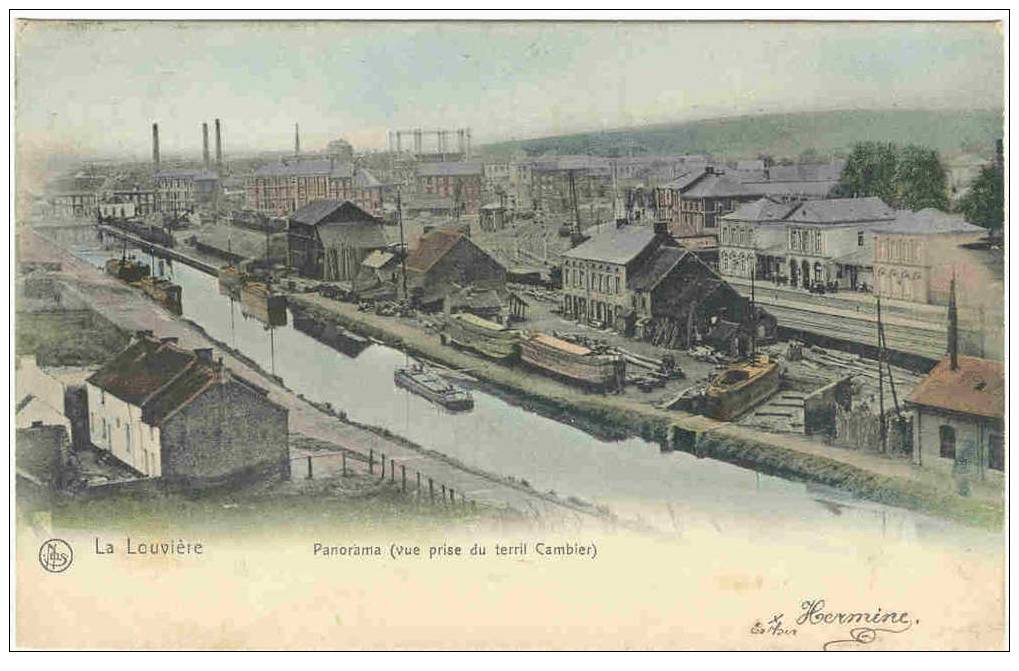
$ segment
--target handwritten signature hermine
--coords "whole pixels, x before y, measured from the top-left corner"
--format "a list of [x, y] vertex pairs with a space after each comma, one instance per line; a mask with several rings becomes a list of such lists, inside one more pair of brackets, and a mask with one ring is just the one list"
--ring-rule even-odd
[[756, 620], [750, 630], [750, 634], [780, 637], [796, 636], [799, 631], [809, 628], [845, 625], [855, 625], [843, 637], [830, 640], [824, 643], [822, 649], [826, 651], [844, 649], [848, 645], [867, 645], [874, 642], [883, 634], [887, 635], [904, 633], [919, 624], [919, 620], [910, 615], [907, 611], [885, 610], [881, 608], [871, 611], [837, 611], [829, 610], [824, 599], [806, 599], [800, 603], [800, 612], [792, 624], [786, 624], [784, 613], [774, 613], [766, 622], [762, 619]]

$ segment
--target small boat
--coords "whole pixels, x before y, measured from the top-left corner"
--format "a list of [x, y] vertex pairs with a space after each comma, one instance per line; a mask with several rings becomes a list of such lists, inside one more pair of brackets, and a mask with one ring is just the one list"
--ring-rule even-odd
[[130, 283], [137, 282], [149, 275], [151, 267], [147, 264], [133, 259], [123, 257], [118, 259], [111, 259], [106, 262], [105, 269], [108, 274], [120, 280]]
[[171, 312], [177, 315], [182, 314], [182, 290], [180, 285], [175, 284], [166, 279], [149, 276], [142, 279], [137, 283], [145, 294]]
[[762, 402], [778, 390], [780, 381], [780, 371], [778, 363], [766, 355], [755, 355], [746, 360], [734, 363], [712, 380], [705, 391], [703, 400], [705, 414], [716, 419], [727, 421], [737, 417]]
[[442, 335], [443, 342], [453, 344], [474, 351], [492, 359], [503, 360], [511, 359], [519, 354], [521, 336], [520, 332], [469, 313], [456, 313], [447, 318]]
[[541, 333], [533, 333], [523, 338], [520, 344], [520, 357], [522, 361], [564, 379], [598, 389], [621, 389], [625, 382], [625, 359], [620, 354], [606, 353], [597, 353], [589, 348]]
[[241, 298], [242, 312], [259, 320], [270, 326], [281, 326], [287, 323], [286, 300], [284, 295], [273, 293], [271, 287], [261, 282], [246, 282], [241, 289]]
[[245, 282], [248, 281], [248, 276], [240, 271], [236, 266], [225, 266], [219, 269], [218, 277], [219, 293], [225, 296], [237, 296], [241, 290]]
[[472, 409], [474, 405], [473, 397], [470, 392], [454, 386], [437, 374], [420, 363], [416, 362], [408, 366], [399, 368], [394, 371], [394, 380], [397, 385], [425, 398], [450, 410], [459, 411]]

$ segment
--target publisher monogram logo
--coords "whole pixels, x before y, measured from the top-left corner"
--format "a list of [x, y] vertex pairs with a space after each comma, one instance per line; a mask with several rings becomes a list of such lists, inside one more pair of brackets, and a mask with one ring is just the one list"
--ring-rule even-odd
[[73, 551], [70, 545], [65, 541], [61, 539], [51, 539], [44, 542], [40, 548], [39, 553], [39, 559], [40, 563], [45, 570], [52, 573], [59, 573], [64, 571], [69, 568], [73, 560]]

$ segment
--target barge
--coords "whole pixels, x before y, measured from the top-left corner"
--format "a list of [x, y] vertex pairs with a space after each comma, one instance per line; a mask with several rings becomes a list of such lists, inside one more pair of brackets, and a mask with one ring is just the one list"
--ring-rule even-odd
[[535, 333], [524, 336], [520, 342], [520, 357], [522, 361], [562, 379], [598, 389], [622, 389], [625, 383], [625, 360], [620, 354], [606, 353], [597, 353], [589, 348], [541, 333]]
[[501, 360], [513, 359], [519, 355], [521, 335], [519, 331], [510, 329], [503, 325], [490, 321], [469, 313], [458, 313], [447, 318], [441, 338], [444, 343], [452, 344], [475, 352], [492, 359]]
[[171, 312], [176, 315], [182, 315], [182, 290], [181, 286], [173, 283], [166, 279], [149, 276], [141, 279], [137, 284], [145, 294]]
[[238, 268], [234, 266], [225, 266], [219, 269], [218, 278], [218, 283], [219, 291], [220, 295], [237, 297], [244, 285], [250, 278]]
[[121, 258], [119, 259], [111, 259], [106, 262], [105, 267], [106, 273], [122, 281], [129, 283], [139, 282], [150, 274], [150, 266], [146, 263], [129, 258]]
[[397, 385], [434, 403], [454, 411], [464, 411], [472, 409], [474, 405], [473, 397], [470, 392], [456, 387], [422, 364], [416, 362], [405, 367], [397, 368], [394, 372], [394, 381]]
[[292, 308], [293, 320], [293, 325], [296, 330], [305, 334], [320, 342], [349, 356], [356, 357], [371, 344], [371, 340], [332, 323], [325, 323], [301, 310]]
[[282, 326], [287, 323], [286, 300], [284, 295], [274, 293], [268, 284], [260, 282], [246, 282], [240, 290], [242, 312], [257, 319], [270, 326]]

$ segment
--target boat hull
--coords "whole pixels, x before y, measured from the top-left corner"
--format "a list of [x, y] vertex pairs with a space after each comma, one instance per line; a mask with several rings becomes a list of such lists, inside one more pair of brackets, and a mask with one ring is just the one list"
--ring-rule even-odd
[[546, 345], [533, 339], [523, 339], [520, 344], [520, 357], [521, 361], [562, 379], [593, 388], [621, 388], [625, 380], [625, 362], [622, 357], [607, 355], [575, 355]]
[[709, 387], [705, 394], [704, 402], [705, 406], [705, 414], [715, 419], [729, 421], [738, 417], [759, 404], [778, 391], [780, 382], [779, 366], [775, 363], [771, 363], [767, 369], [737, 388], [729, 390], [717, 390]]
[[506, 361], [518, 358], [520, 349], [520, 337], [519, 332], [510, 330], [497, 331], [478, 327], [455, 318], [447, 319], [444, 335], [448, 343], [480, 354], [491, 359]]
[[257, 319], [270, 326], [282, 326], [287, 323], [286, 300], [284, 296], [265, 292], [261, 285], [249, 283], [241, 291], [241, 304], [243, 313]]

